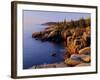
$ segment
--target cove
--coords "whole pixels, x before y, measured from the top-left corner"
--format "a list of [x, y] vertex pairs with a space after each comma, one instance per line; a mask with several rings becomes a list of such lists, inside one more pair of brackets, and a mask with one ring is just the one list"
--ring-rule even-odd
[[[39, 40], [37, 40], [34, 38], [32, 38], [32, 33], [35, 32], [42, 31], [47, 27], [49, 27], [44, 25], [38, 24], [33, 24], [35, 25], [24, 27], [23, 30], [23, 69], [28, 69], [32, 67], [32, 66], [36, 66], [44, 64], [49, 64], [58, 63], [63, 61], [64, 46], [61, 44], [56, 44], [51, 42], [45, 41], [47, 42], [43, 42]], [[56, 53], [56, 57], [51, 56], [53, 55], [51, 54]]]

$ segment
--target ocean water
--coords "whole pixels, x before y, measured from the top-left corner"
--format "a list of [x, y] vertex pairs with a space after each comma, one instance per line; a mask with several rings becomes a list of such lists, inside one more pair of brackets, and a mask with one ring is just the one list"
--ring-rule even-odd
[[[45, 42], [39, 41], [41, 40], [37, 40], [34, 38], [32, 38], [32, 33], [34, 32], [43, 31], [47, 26], [42, 25], [38, 24], [35, 24], [31, 26], [27, 26], [23, 28], [23, 69], [28, 69], [32, 67], [33, 66], [41, 65], [43, 64], [47, 64], [58, 63], [63, 61], [63, 57], [64, 49], [63, 45], [52, 43], [47, 41]], [[53, 58], [52, 53], [56, 53], [57, 54], [55, 58], [54, 56]]]

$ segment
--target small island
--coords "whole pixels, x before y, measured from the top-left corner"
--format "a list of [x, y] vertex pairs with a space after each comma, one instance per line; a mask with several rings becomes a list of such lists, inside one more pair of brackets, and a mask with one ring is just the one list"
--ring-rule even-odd
[[[63, 44], [64, 48], [63, 62], [51, 64], [46, 64], [35, 67], [36, 68], [41, 68], [48, 67], [53, 66], [51, 67], [64, 66], [68, 66], [72, 67], [77, 66], [89, 66], [91, 61], [91, 46], [90, 48], [91, 44], [91, 22], [90, 18], [81, 18], [78, 20], [65, 21], [67, 20], [65, 18], [63, 21], [57, 22], [49, 22], [41, 24], [42, 25], [44, 25], [49, 26], [43, 30], [45, 31], [35, 32], [32, 33], [32, 38], [36, 38], [34, 39], [39, 40], [43, 42], [47, 42], [46, 41], [57, 44]], [[54, 53], [50, 56], [55, 57], [56, 57], [56, 54], [58, 53]]]

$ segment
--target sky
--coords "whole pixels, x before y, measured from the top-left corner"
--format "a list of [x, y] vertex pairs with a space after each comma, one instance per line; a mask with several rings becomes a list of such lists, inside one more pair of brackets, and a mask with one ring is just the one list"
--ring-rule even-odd
[[46, 22], [51, 22], [64, 21], [62, 20], [66, 19], [66, 21], [75, 20], [77, 20], [81, 18], [89, 18], [90, 17], [90, 13], [82, 13], [68, 12], [61, 12], [47, 11], [37, 11], [31, 10], [33, 11], [28, 10], [24, 10], [23, 13], [24, 24], [25, 26], [29, 26], [35, 24], [42, 24]]

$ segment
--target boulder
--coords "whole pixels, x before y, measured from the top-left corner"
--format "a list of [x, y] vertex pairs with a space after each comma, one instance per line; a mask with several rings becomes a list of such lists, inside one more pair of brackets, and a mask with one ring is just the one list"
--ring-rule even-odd
[[91, 51], [91, 48], [90, 47], [86, 47], [84, 48], [80, 50], [79, 49], [79, 54], [81, 54], [90, 55]]
[[75, 66], [79, 64], [82, 64], [78, 66], [80, 66], [85, 65], [81, 63], [90, 63], [91, 59], [91, 56], [90, 55], [78, 54], [72, 54], [70, 58], [65, 58], [65, 62], [64, 60], [65, 64], [67, 64], [69, 66]]
[[72, 55], [71, 55], [70, 59], [74, 60], [78, 60], [79, 61], [89, 63], [91, 60], [91, 56], [90, 55], [78, 54], [74, 54]]
[[65, 63], [69, 66], [75, 66], [81, 63], [82, 62], [81, 58], [79, 54], [72, 54], [70, 58], [66, 58], [65, 61]]
[[89, 63], [91, 60], [91, 56], [89, 55], [80, 55], [82, 61], [87, 62], [85, 63]]
[[69, 66], [75, 66], [81, 63], [81, 61], [79, 60], [77, 60], [69, 58], [64, 61], [66, 65], [67, 64]]
[[72, 54], [70, 58], [74, 60], [82, 61], [81, 60], [81, 56], [78, 54]]

